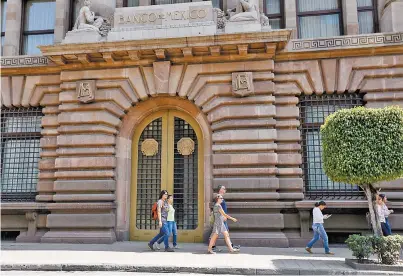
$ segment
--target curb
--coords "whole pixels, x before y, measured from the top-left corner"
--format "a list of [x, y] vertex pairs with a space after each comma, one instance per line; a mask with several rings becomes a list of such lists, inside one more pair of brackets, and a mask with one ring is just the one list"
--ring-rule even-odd
[[132, 272], [155, 273], [183, 273], [206, 274], [213, 274], [254, 275], [403, 275], [403, 273], [400, 273], [392, 271], [378, 271], [346, 270], [339, 270], [333, 269], [325, 270], [321, 269], [317, 270], [307, 269], [262, 269], [246, 268], [224, 267], [173, 267], [150, 266], [128, 265], [100, 264], [91, 265], [83, 264], [1, 264], [1, 270], [4, 271], [64, 271], [68, 272], [77, 271], [111, 271]]

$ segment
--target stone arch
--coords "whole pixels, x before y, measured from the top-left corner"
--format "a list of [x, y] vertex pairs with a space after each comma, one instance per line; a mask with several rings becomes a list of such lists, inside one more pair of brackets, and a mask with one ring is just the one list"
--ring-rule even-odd
[[116, 142], [116, 157], [117, 161], [116, 172], [116, 234], [118, 240], [129, 240], [130, 210], [131, 168], [131, 157], [132, 137], [137, 126], [146, 118], [153, 113], [158, 111], [171, 109], [183, 112], [194, 118], [202, 131], [202, 138], [204, 142], [204, 154], [203, 158], [204, 162], [204, 208], [206, 211], [204, 214], [204, 228], [208, 231], [209, 202], [211, 202], [212, 176], [212, 147], [210, 126], [206, 117], [200, 109], [189, 100], [171, 96], [161, 96], [146, 100], [130, 108], [126, 115], [123, 118]]

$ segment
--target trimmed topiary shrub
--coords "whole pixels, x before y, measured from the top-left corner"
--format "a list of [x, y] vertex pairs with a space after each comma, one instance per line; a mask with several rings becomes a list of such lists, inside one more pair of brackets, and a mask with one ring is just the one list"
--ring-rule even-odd
[[323, 149], [324, 170], [328, 177], [334, 181], [360, 185], [364, 191], [368, 200], [371, 223], [374, 233], [378, 236], [382, 235], [380, 224], [375, 207], [375, 196], [377, 192], [373, 185], [378, 182], [393, 180], [403, 176], [403, 109], [398, 107], [388, 107], [380, 109], [375, 109], [359, 107], [357, 108], [340, 110], [332, 114], [327, 117], [325, 123], [321, 128], [321, 134]]
[[367, 259], [374, 253], [373, 246], [373, 240], [371, 236], [363, 236], [355, 234], [354, 235], [350, 235], [349, 237], [346, 241], [346, 243], [348, 247], [352, 252], [353, 256], [355, 256], [358, 260], [358, 262], [362, 262], [366, 259]]

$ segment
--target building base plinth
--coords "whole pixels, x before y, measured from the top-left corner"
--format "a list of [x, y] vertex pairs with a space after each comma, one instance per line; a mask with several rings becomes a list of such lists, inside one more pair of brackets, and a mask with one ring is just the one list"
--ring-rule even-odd
[[21, 231], [19, 236], [17, 236], [16, 241], [16, 242], [23, 243], [36, 243], [40, 242], [42, 237], [43, 237], [46, 232], [45, 230], [41, 230], [36, 232], [35, 235], [30, 235], [29, 236], [28, 231]]
[[260, 23], [256, 21], [246, 21], [232, 22], [230, 21], [226, 23], [225, 28], [225, 33], [241, 33], [258, 32], [262, 31], [262, 27]]
[[79, 30], [69, 31], [66, 35], [66, 36], [62, 42], [62, 44], [69, 44], [80, 43], [78, 44], [85, 43], [93, 43], [102, 41], [107, 39], [104, 38], [96, 31], [88, 29], [82, 29], [84, 30]]
[[98, 244], [110, 244], [116, 242], [116, 236], [114, 230], [87, 230], [89, 231], [83, 230], [78, 231], [58, 230], [50, 230], [41, 238], [41, 242], [46, 243], [75, 243]]

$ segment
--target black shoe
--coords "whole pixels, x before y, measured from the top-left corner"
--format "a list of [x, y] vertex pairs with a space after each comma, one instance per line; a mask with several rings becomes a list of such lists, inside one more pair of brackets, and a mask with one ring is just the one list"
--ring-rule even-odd
[[234, 245], [236, 246], [232, 245], [233, 249], [239, 249], [242, 247], [239, 245]]
[[153, 251], [155, 251], [155, 249], [154, 249], [152, 244], [150, 243], [148, 243], [148, 247]]
[[168, 247], [169, 248], [165, 248], [165, 252], [175, 252], [172, 248]]

